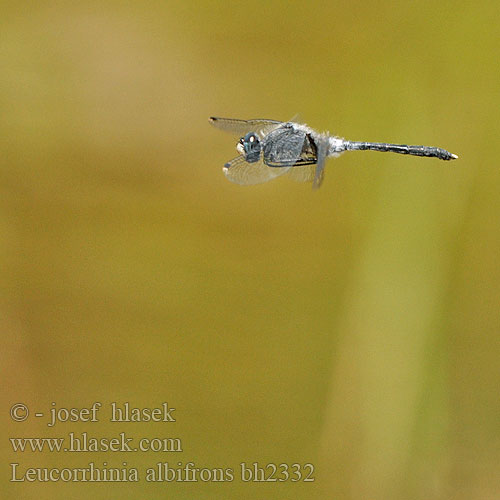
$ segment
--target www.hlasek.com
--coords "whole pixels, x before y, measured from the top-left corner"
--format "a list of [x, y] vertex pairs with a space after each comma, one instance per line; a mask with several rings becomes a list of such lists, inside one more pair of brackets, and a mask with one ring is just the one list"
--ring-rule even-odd
[[66, 437], [43, 438], [39, 437], [27, 438], [9, 438], [12, 448], [14, 452], [125, 452], [183, 452], [182, 443], [180, 438], [163, 437], [145, 438], [139, 439], [134, 443], [134, 437], [127, 437], [125, 432], [121, 432], [115, 437], [104, 437], [98, 438], [90, 436], [87, 432], [77, 433], [69, 432]]
[[[178, 462], [174, 466], [166, 462], [159, 462], [153, 467], [145, 468], [143, 478], [148, 482], [231, 482], [237, 479], [243, 482], [314, 482], [314, 467], [311, 463], [301, 464], [296, 463], [290, 464], [283, 463], [277, 464], [272, 463], [261, 465], [257, 462], [250, 463], [242, 462], [237, 469], [216, 467], [216, 468], [199, 467], [193, 462], [182, 463]], [[137, 468], [128, 466], [127, 462], [122, 462], [121, 467], [108, 467], [107, 462], [103, 462], [102, 467], [98, 467], [91, 461], [85, 468], [20, 468], [19, 463], [11, 463], [11, 482], [136, 482], [142, 479], [140, 472]]]

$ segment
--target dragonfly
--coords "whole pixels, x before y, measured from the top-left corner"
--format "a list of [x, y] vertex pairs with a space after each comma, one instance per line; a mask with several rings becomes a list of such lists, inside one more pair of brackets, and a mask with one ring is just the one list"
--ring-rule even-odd
[[292, 121], [284, 122], [267, 119], [252, 119], [248, 120], [214, 117], [210, 117], [209, 122], [217, 128], [240, 136], [236, 148], [239, 155], [225, 164], [223, 168], [224, 174], [231, 182], [242, 185], [253, 185], [267, 182], [275, 178], [286, 174], [297, 182], [311, 182], [313, 188], [319, 188], [322, 184], [326, 159], [330, 157], [337, 157], [345, 151], [368, 150], [437, 158], [443, 160], [452, 160], [458, 157], [444, 149], [430, 146], [351, 141], [324, 133], [319, 133], [306, 125]]

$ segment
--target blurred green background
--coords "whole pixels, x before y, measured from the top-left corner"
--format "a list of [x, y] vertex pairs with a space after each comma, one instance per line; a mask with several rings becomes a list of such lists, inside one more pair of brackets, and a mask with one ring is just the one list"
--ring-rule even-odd
[[[11, 499], [196, 499], [494, 499], [499, 490], [500, 184], [498, 153], [500, 88], [499, 37], [500, 8], [497, 2], [226, 2], [205, 1], [87, 2], [2, 2], [0, 20], [0, 304], [2, 388], [2, 498]], [[243, 187], [228, 183], [220, 169], [234, 155], [236, 139], [208, 126], [209, 115], [287, 120], [297, 114], [310, 126], [351, 139], [441, 146], [461, 157], [453, 163], [370, 152], [349, 153], [328, 162], [324, 184], [319, 192], [282, 178], [261, 186]], [[199, 467], [232, 467], [238, 477], [238, 463], [314, 463], [316, 482], [304, 483], [176, 483], [11, 483], [10, 462], [26, 467], [81, 467], [105, 461], [116, 468], [124, 461], [141, 471], [160, 462], [193, 462]], [[96, 436], [181, 437], [184, 453], [13, 453], [7, 437], [62, 437], [71, 431]], [[176, 408], [177, 423], [111, 424], [103, 408], [100, 423], [62, 423], [51, 429], [34, 412], [48, 412], [53, 401], [60, 407], [88, 407], [94, 402], [128, 401], [135, 407], [155, 407], [166, 401]], [[21, 424], [9, 420], [9, 408], [20, 401], [30, 406], [30, 418]]]

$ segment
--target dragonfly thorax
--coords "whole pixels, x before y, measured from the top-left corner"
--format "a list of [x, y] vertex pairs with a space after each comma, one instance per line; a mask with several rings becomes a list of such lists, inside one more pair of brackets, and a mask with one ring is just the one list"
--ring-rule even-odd
[[237, 150], [244, 155], [246, 162], [253, 163], [259, 161], [261, 151], [262, 147], [259, 137], [253, 132], [248, 132], [245, 136], [241, 137], [237, 146]]

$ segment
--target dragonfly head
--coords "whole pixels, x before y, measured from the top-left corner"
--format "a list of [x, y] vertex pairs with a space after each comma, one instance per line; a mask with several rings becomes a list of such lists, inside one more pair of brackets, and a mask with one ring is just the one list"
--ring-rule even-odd
[[246, 161], [250, 163], [253, 163], [258, 161], [260, 157], [261, 145], [259, 137], [253, 132], [248, 132], [245, 136], [241, 137], [237, 145], [237, 150], [244, 156]]

